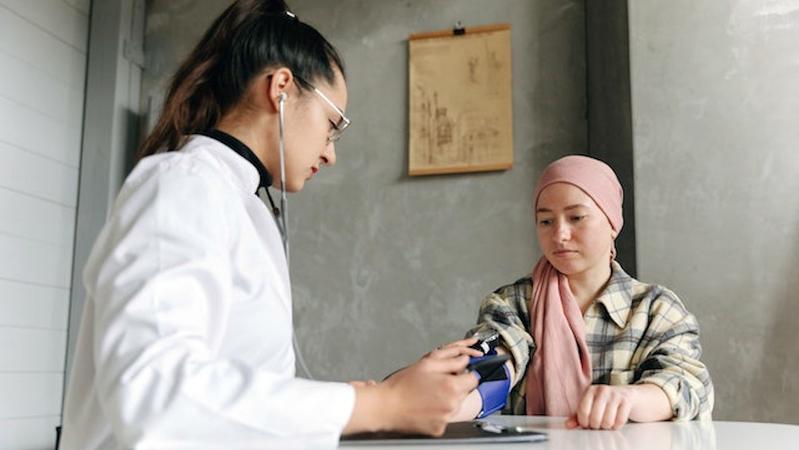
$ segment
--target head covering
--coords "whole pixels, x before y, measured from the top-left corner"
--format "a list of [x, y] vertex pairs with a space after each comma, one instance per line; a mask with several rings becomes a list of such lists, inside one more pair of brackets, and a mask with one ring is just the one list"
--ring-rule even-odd
[[546, 187], [558, 182], [569, 183], [579, 188], [592, 198], [608, 219], [616, 235], [621, 231], [623, 224], [622, 207], [623, 191], [615, 172], [605, 163], [596, 159], [580, 155], [571, 155], [559, 159], [550, 164], [541, 175], [536, 186], [534, 197], [534, 203], [536, 207], [541, 193]]
[[[526, 414], [534, 415], [572, 416], [576, 411], [583, 393], [592, 382], [591, 369], [591, 357], [586, 344], [585, 327], [581, 311], [571, 291], [567, 277], [559, 271], [543, 256], [532, 270], [533, 291], [529, 307], [531, 318], [531, 332], [536, 346], [526, 380]], [[608, 219], [616, 237], [623, 226], [622, 209], [623, 190], [613, 170], [603, 162], [586, 156], [571, 155], [561, 158], [548, 166], [540, 177], [535, 190], [534, 198], [535, 210], [541, 192], [552, 184], [560, 182], [572, 184], [582, 190], [593, 199]], [[611, 248], [611, 258], [615, 257], [615, 248]]]

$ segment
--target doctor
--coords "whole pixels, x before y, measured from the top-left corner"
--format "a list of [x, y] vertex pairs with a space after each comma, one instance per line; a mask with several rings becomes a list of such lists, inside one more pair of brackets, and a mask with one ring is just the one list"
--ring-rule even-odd
[[296, 193], [322, 168], [336, 163], [334, 143], [349, 123], [344, 114], [348, 96], [342, 62], [335, 49], [313, 28], [294, 17], [281, 0], [237, 0], [219, 16], [173, 78], [160, 119], [142, 147], [141, 160], [123, 185], [106, 225], [94, 247], [84, 273], [87, 296], [66, 400], [61, 449], [184, 448], [335, 448], [341, 434], [373, 430], [398, 430], [439, 435], [468, 393], [477, 386], [476, 376], [464, 371], [469, 355], [480, 354], [465, 348], [471, 341], [436, 350], [382, 383], [341, 383], [310, 381], [294, 377], [291, 285], [275, 207], [262, 199], [269, 185]]

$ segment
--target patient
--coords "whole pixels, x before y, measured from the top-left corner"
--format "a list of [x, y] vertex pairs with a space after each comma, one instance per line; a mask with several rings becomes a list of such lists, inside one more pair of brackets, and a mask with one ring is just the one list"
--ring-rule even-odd
[[[698, 322], [673, 292], [661, 286], [641, 282], [629, 276], [615, 260], [615, 240], [622, 228], [622, 189], [613, 170], [603, 162], [584, 156], [566, 156], [549, 165], [538, 181], [533, 200], [537, 238], [543, 256], [528, 275], [511, 284], [499, 288], [482, 301], [477, 325], [467, 335], [499, 332], [498, 352], [512, 355], [505, 369], [511, 385], [504, 414], [565, 416], [568, 428], [617, 429], [629, 421], [689, 420], [710, 418], [714, 400], [711, 378], [702, 361]], [[475, 389], [452, 420], [471, 420], [484, 410], [482, 396]]]

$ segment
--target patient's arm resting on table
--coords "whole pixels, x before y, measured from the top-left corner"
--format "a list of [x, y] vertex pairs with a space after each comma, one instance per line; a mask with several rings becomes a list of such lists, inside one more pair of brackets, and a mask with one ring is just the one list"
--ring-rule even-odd
[[656, 385], [647, 383], [632, 385], [592, 385], [586, 391], [578, 406], [577, 413], [566, 421], [566, 428], [612, 429], [617, 430], [630, 420], [637, 422], [646, 422], [659, 421], [671, 419], [673, 414], [669, 400], [664, 391]]

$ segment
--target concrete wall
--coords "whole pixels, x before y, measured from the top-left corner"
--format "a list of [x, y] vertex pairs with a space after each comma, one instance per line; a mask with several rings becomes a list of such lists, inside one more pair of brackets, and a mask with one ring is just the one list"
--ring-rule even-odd
[[799, 2], [792, 0], [762, 2], [718, 0], [704, 2], [637, 0], [629, 2], [634, 144], [639, 273], [641, 278], [671, 286], [699, 318], [705, 352], [716, 386], [716, 419], [799, 422], [799, 361], [796, 350], [796, 319], [799, 315], [799, 158], [797, 154], [799, 97]]
[[[314, 375], [324, 379], [379, 378], [441, 343], [458, 338], [474, 323], [480, 298], [501, 284], [510, 282], [530, 270], [538, 255], [529, 204], [533, 181], [547, 163], [563, 154], [586, 151], [584, 10], [582, 1], [474, 0], [404, 1], [345, 0], [332, 3], [325, 0], [296, 0], [289, 3], [301, 19], [317, 26], [341, 51], [348, 66], [352, 125], [337, 147], [338, 164], [323, 172], [301, 193], [290, 197], [292, 268], [296, 324], [300, 345]], [[507, 172], [411, 178], [407, 177], [407, 38], [410, 33], [449, 28], [460, 19], [465, 26], [503, 22], [512, 23], [515, 166]], [[146, 45], [149, 68], [143, 79], [143, 101], [158, 104], [167, 78], [223, 5], [210, 0], [156, 0], [149, 3]]]

